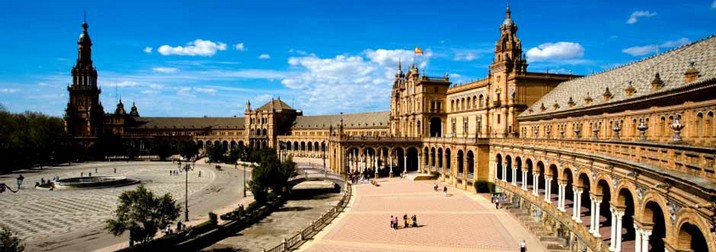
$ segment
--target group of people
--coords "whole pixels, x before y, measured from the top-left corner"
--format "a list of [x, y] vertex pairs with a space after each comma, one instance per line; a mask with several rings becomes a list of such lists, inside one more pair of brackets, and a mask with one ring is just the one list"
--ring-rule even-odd
[[504, 195], [493, 194], [491, 198], [491, 202], [495, 204], [497, 210], [498, 208], [499, 210], [500, 203], [501, 201], [505, 201], [506, 200], [506, 196], [503, 194]]
[[[417, 222], [417, 218], [416, 215], [412, 215], [409, 219], [407, 214], [403, 214], [403, 219], [404, 223], [403, 228], [414, 227], [419, 227]], [[399, 221], [397, 216], [390, 216], [390, 227], [394, 229], [398, 229], [399, 227]]]
[[[439, 191], [439, 187], [437, 182], [435, 182], [433, 187], [435, 192]], [[443, 186], [443, 189], [442, 190], [446, 197], [447, 195], [448, 197], [447, 192], [447, 186]]]

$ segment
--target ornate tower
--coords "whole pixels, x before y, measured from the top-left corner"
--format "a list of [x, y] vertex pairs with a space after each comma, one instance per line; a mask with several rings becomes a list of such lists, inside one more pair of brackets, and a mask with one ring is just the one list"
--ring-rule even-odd
[[505, 19], [499, 28], [500, 32], [500, 37], [496, 43], [494, 60], [490, 67], [490, 82], [488, 99], [490, 108], [488, 120], [489, 130], [488, 135], [495, 137], [502, 137], [514, 134], [516, 126], [516, 116], [520, 109], [515, 99], [518, 91], [515, 76], [526, 73], [527, 69], [527, 63], [523, 56], [521, 42], [517, 36], [518, 27], [511, 18], [511, 13], [509, 5], [507, 5]]
[[76, 137], [96, 137], [102, 133], [102, 126], [104, 113], [103, 108], [99, 100], [99, 96], [101, 92], [97, 85], [97, 72], [93, 65], [91, 57], [91, 49], [92, 43], [89, 35], [87, 31], [88, 25], [85, 20], [82, 25], [83, 30], [77, 42], [78, 46], [78, 55], [77, 60], [72, 69], [72, 84], [67, 88], [69, 93], [69, 100], [64, 117], [66, 130], [69, 135]]
[[491, 69], [494, 73], [496, 71], [517, 72], [526, 72], [527, 64], [522, 54], [521, 42], [517, 36], [518, 27], [511, 18], [511, 12], [508, 4], [506, 8], [506, 17], [499, 29], [500, 29], [500, 39], [496, 42], [495, 53], [495, 57]]
[[403, 132], [400, 130], [401, 124], [401, 112], [400, 112], [403, 108], [401, 101], [402, 93], [405, 89], [405, 75], [402, 70], [402, 65], [399, 60], [398, 68], [396, 72], [391, 94], [390, 117], [390, 131], [391, 135], [398, 136]]

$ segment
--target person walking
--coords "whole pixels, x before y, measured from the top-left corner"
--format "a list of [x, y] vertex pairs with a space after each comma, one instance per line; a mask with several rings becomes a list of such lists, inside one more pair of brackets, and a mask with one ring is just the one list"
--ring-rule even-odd
[[404, 220], [404, 228], [408, 228], [409, 227], [408, 222], [408, 218], [407, 214], [404, 214], [403, 218]]
[[447, 188], [445, 185], [443, 188], [444, 195], [447, 197]]
[[496, 209], [499, 209], [499, 205], [500, 203], [499, 199], [495, 201]]
[[520, 244], [520, 252], [525, 252], [527, 251], [526, 244], [525, 240], [523, 240]]

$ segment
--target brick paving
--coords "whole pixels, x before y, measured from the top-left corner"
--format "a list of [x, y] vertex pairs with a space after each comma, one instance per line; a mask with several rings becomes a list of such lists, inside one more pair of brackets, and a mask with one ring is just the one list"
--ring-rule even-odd
[[[449, 186], [447, 198], [442, 192], [436, 192], [432, 189], [434, 181], [412, 181], [396, 178], [378, 180], [379, 186], [364, 184], [354, 185], [354, 195], [345, 211], [311, 241], [302, 246], [298, 251], [475, 251], [519, 251], [519, 241], [525, 239], [528, 245], [529, 251], [546, 251], [537, 238], [524, 229], [516, 219], [503, 210], [496, 210], [490, 202], [477, 194], [458, 190]], [[394, 230], [389, 227], [389, 219], [391, 215], [399, 216], [400, 226], [404, 225], [401, 217], [405, 214], [409, 216], [416, 215], [419, 227]]]

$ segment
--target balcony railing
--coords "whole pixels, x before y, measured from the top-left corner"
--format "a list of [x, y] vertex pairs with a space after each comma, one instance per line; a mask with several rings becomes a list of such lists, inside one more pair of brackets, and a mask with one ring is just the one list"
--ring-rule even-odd
[[560, 139], [537, 139], [515, 138], [506, 138], [504, 139], [490, 139], [490, 144], [517, 146], [525, 147], [526, 146], [573, 152], [602, 155], [637, 162], [643, 165], [653, 166], [667, 170], [681, 172], [701, 177], [714, 179], [716, 176], [716, 148], [694, 146], [675, 144], [668, 144], [648, 142], [609, 140]]

